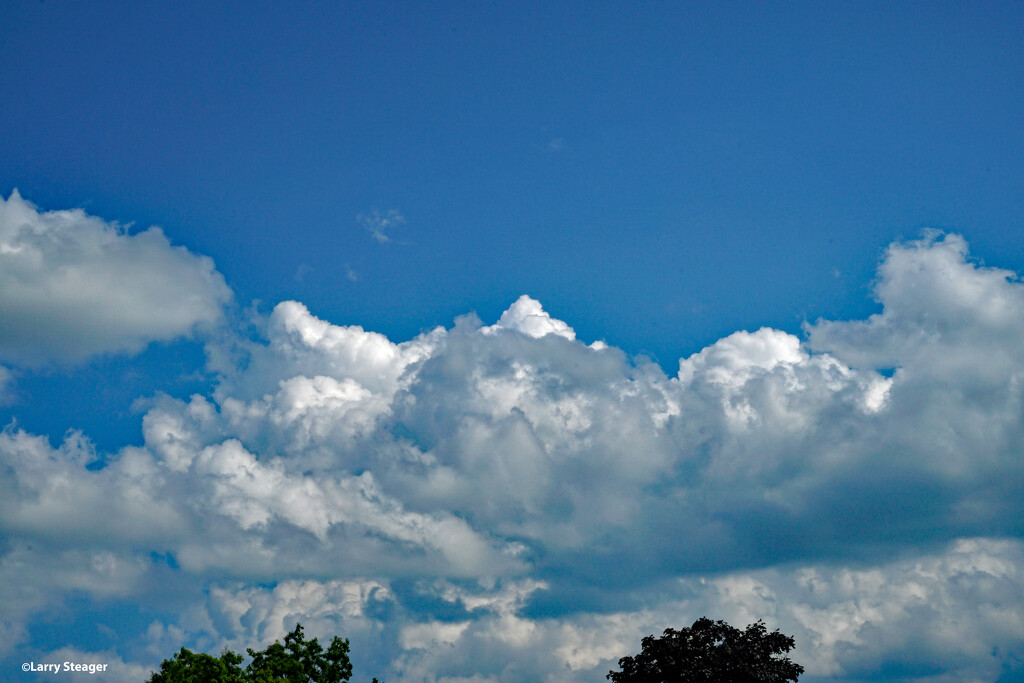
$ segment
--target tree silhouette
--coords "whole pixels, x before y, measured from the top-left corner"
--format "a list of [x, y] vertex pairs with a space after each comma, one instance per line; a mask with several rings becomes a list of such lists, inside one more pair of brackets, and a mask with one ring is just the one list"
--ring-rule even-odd
[[218, 658], [205, 653], [194, 653], [183, 647], [173, 657], [162, 662], [159, 671], [152, 674], [148, 683], [343, 683], [350, 680], [352, 668], [349, 658], [349, 640], [334, 636], [325, 652], [317, 638], [305, 641], [301, 624], [297, 623], [295, 629], [285, 636], [283, 644], [276, 641], [261, 652], [246, 648], [252, 660], [245, 669], [241, 668], [242, 656], [227, 649]]
[[634, 657], [625, 657], [619, 660], [620, 671], [610, 671], [606, 677], [614, 683], [784, 683], [797, 680], [804, 668], [782, 655], [794, 647], [794, 639], [776, 630], [769, 633], [761, 620], [741, 631], [720, 620], [715, 622], [703, 616], [691, 626], [680, 630], [666, 629], [661, 637], [647, 636], [642, 641], [642, 651]]

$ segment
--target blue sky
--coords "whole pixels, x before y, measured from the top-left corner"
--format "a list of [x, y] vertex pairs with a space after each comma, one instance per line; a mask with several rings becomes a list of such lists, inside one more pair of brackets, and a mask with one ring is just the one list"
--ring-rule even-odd
[[[1024, 7], [994, 3], [684, 3], [361, 4], [5, 2], [0, 18], [0, 413], [4, 464], [0, 576], [19, 591], [0, 612], [3, 668], [60, 652], [115, 663], [110, 680], [136, 680], [183, 642], [213, 650], [273, 640], [300, 618], [318, 633], [351, 633], [359, 676], [398, 681], [598, 680], [645, 635], [708, 615], [744, 624], [761, 618], [796, 635], [809, 680], [989, 680], [1018, 674], [1024, 656], [1020, 510], [1024, 293], [1024, 131]], [[977, 638], [953, 646], [941, 623], [970, 624]]]

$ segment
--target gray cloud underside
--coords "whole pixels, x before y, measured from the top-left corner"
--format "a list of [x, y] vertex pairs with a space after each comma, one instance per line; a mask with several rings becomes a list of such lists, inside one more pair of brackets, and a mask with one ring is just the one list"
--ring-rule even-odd
[[[76, 589], [102, 601], [160, 600], [168, 585], [178, 586], [175, 620], [154, 622], [121, 667], [159, 660], [184, 639], [212, 650], [280, 637], [299, 618], [317, 633], [346, 632], [393, 681], [599, 681], [618, 657], [636, 651], [641, 636], [709, 614], [743, 625], [760, 617], [794, 635], [810, 680], [858, 679], [889, 671], [889, 679], [992, 680], [1022, 652], [1024, 627], [1022, 406], [1024, 287], [1012, 273], [973, 264], [961, 237], [932, 235], [921, 241], [892, 245], [880, 267], [876, 292], [882, 311], [867, 320], [808, 324], [805, 341], [772, 328], [734, 334], [683, 360], [675, 377], [598, 342], [588, 346], [529, 297], [522, 297], [491, 327], [470, 316], [397, 345], [378, 333], [322, 322], [296, 301], [277, 305], [259, 342], [240, 342], [245, 362], [227, 367], [212, 397], [156, 398], [144, 419], [144, 446], [125, 449], [99, 471], [84, 468], [94, 458], [87, 439], [73, 434], [60, 448], [10, 427], [0, 437], [0, 519], [9, 542], [0, 561], [0, 585], [27, 587], [5, 598], [1, 642], [18, 643], [31, 616]], [[178, 569], [155, 567], [149, 553], [171, 554]]]

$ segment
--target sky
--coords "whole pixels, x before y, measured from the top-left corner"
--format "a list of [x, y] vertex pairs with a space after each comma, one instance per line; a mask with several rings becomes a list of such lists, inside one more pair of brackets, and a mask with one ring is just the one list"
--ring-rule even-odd
[[741, 627], [759, 620], [794, 637], [803, 681], [1011, 682], [1024, 676], [1024, 262], [1024, 6], [1008, 3], [363, 3], [7, 2], [0, 9], [0, 673], [30, 662], [105, 662], [106, 672], [59, 680], [140, 681], [182, 645], [207, 652], [265, 646], [301, 622], [309, 635], [350, 637], [356, 680], [404, 683], [598, 682], [647, 636], [709, 616]]

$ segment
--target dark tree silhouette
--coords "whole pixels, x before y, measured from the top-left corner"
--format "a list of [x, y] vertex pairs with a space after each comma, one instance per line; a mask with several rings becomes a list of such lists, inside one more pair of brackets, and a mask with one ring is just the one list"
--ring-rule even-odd
[[203, 653], [194, 653], [183, 647], [172, 658], [162, 661], [159, 672], [152, 673], [148, 683], [344, 683], [350, 680], [352, 668], [349, 658], [349, 640], [334, 636], [325, 652], [317, 638], [305, 641], [301, 624], [296, 624], [295, 630], [285, 636], [283, 644], [277, 641], [261, 651], [246, 649], [252, 660], [245, 669], [241, 668], [242, 656], [226, 649], [219, 658]]
[[804, 668], [782, 655], [794, 647], [794, 639], [775, 630], [769, 634], [761, 620], [741, 631], [720, 620], [715, 622], [703, 616], [691, 626], [680, 630], [666, 629], [662, 637], [647, 636], [642, 641], [642, 651], [634, 657], [625, 657], [619, 660], [620, 671], [610, 671], [606, 677], [614, 683], [777, 683], [796, 682]]

